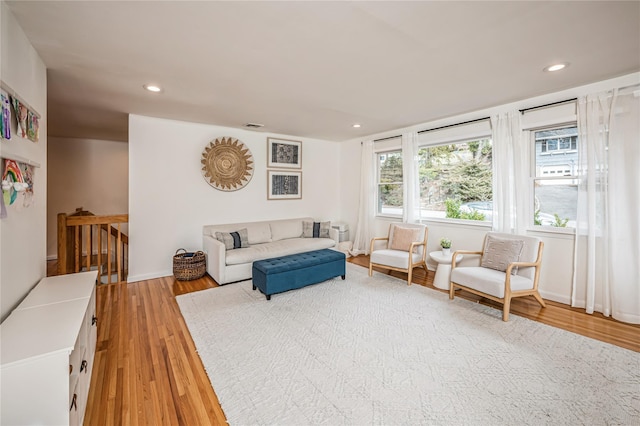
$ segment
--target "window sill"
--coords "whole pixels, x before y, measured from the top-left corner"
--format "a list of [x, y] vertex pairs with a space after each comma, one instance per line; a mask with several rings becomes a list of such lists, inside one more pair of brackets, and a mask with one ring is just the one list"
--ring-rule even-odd
[[380, 214], [376, 214], [375, 218], [377, 219], [381, 219], [386, 220], [384, 219], [398, 220], [398, 219], [402, 221], [402, 215], [398, 215]]
[[491, 222], [483, 221], [479, 221], [459, 219], [428, 218], [424, 218], [419, 222], [424, 223], [434, 223], [450, 225], [470, 228], [474, 229], [481, 228], [487, 228], [490, 230], [492, 226]]
[[573, 239], [575, 235], [575, 228], [563, 228], [544, 226], [536, 226], [527, 228], [527, 232], [535, 234], [541, 234], [560, 238]]
[[552, 151], [542, 152], [538, 155], [543, 156], [552, 156], [557, 155], [576, 154], [578, 150], [569, 149], [565, 149], [567, 150], [558, 150]]

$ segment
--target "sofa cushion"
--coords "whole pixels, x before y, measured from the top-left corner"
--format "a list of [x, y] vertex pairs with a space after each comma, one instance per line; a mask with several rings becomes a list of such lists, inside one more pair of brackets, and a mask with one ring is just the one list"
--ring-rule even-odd
[[250, 245], [258, 244], [267, 242], [271, 242], [271, 229], [268, 222], [257, 222], [255, 223], [247, 223], [246, 226], [248, 234], [248, 241]]
[[333, 247], [335, 243], [334, 239], [324, 238], [315, 238], [311, 239], [305, 238], [293, 238], [289, 239], [254, 245], [243, 249], [228, 251], [226, 255], [226, 265], [233, 265], [250, 263], [255, 261], [287, 255], [328, 248]]
[[215, 239], [216, 237], [216, 232], [232, 232], [246, 227], [248, 236], [248, 243], [251, 245], [271, 241], [271, 230], [268, 222], [264, 222], [255, 222], [241, 223], [217, 225], [209, 225], [204, 227], [203, 231], [203, 235], [209, 235]]
[[302, 236], [305, 238], [330, 238], [329, 231], [331, 227], [331, 221], [323, 222], [303, 221], [302, 224], [303, 228], [303, 232]]
[[221, 242], [225, 245], [226, 250], [231, 250], [236, 249], [245, 248], [249, 247], [247, 230], [248, 229], [244, 228], [237, 231], [229, 232], [215, 232], [216, 239]]
[[271, 231], [271, 235], [272, 241], [277, 241], [285, 239], [294, 238], [300, 238], [302, 235], [302, 219], [293, 219], [291, 220], [281, 220], [273, 221], [269, 222]]
[[[483, 254], [481, 262], [481, 266], [485, 268], [489, 268], [504, 272], [505, 272], [510, 263], [517, 262], [520, 258], [524, 244], [524, 240], [498, 238], [491, 235], [487, 235]], [[517, 274], [517, 267], [513, 267], [511, 273], [513, 274]]]

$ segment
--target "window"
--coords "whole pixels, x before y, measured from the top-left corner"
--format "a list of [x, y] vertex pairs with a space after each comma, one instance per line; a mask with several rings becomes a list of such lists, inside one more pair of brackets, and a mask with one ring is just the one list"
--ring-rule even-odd
[[577, 142], [577, 130], [575, 126], [541, 130], [532, 132], [535, 146], [534, 165], [534, 209], [533, 214], [534, 226], [575, 227], [577, 203], [577, 163], [578, 159]]
[[397, 151], [385, 152], [377, 154], [377, 178], [378, 182], [377, 201], [377, 212], [379, 215], [392, 216], [403, 216], [403, 176], [402, 151]]
[[419, 171], [421, 207], [421, 218], [438, 218], [461, 219], [483, 221], [491, 221], [493, 208], [492, 171], [492, 144], [490, 139], [484, 138], [465, 142], [421, 147], [419, 154], [420, 167]]

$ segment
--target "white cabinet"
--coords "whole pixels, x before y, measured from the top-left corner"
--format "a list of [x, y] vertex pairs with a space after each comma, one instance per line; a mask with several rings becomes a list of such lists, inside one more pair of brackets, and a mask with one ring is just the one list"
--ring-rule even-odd
[[97, 271], [43, 278], [0, 326], [1, 361], [0, 376], [0, 397], [1, 401], [0, 424], [14, 425], [31, 424], [56, 425], [82, 425], [86, 408], [97, 335], [97, 327], [95, 290]]

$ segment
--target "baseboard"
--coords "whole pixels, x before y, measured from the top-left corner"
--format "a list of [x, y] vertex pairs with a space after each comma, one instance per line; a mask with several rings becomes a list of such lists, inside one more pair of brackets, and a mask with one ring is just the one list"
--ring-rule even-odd
[[151, 273], [134, 275], [129, 275], [127, 278], [127, 283], [131, 283], [141, 281], [165, 277], [173, 275], [173, 270], [166, 270], [168, 271], [163, 271]]
[[46, 258], [47, 261], [57, 260], [57, 255], [48, 255]]
[[539, 292], [543, 299], [544, 299], [564, 304], [571, 306], [571, 301], [569, 296], [564, 295], [546, 291], [542, 290], [539, 289]]

